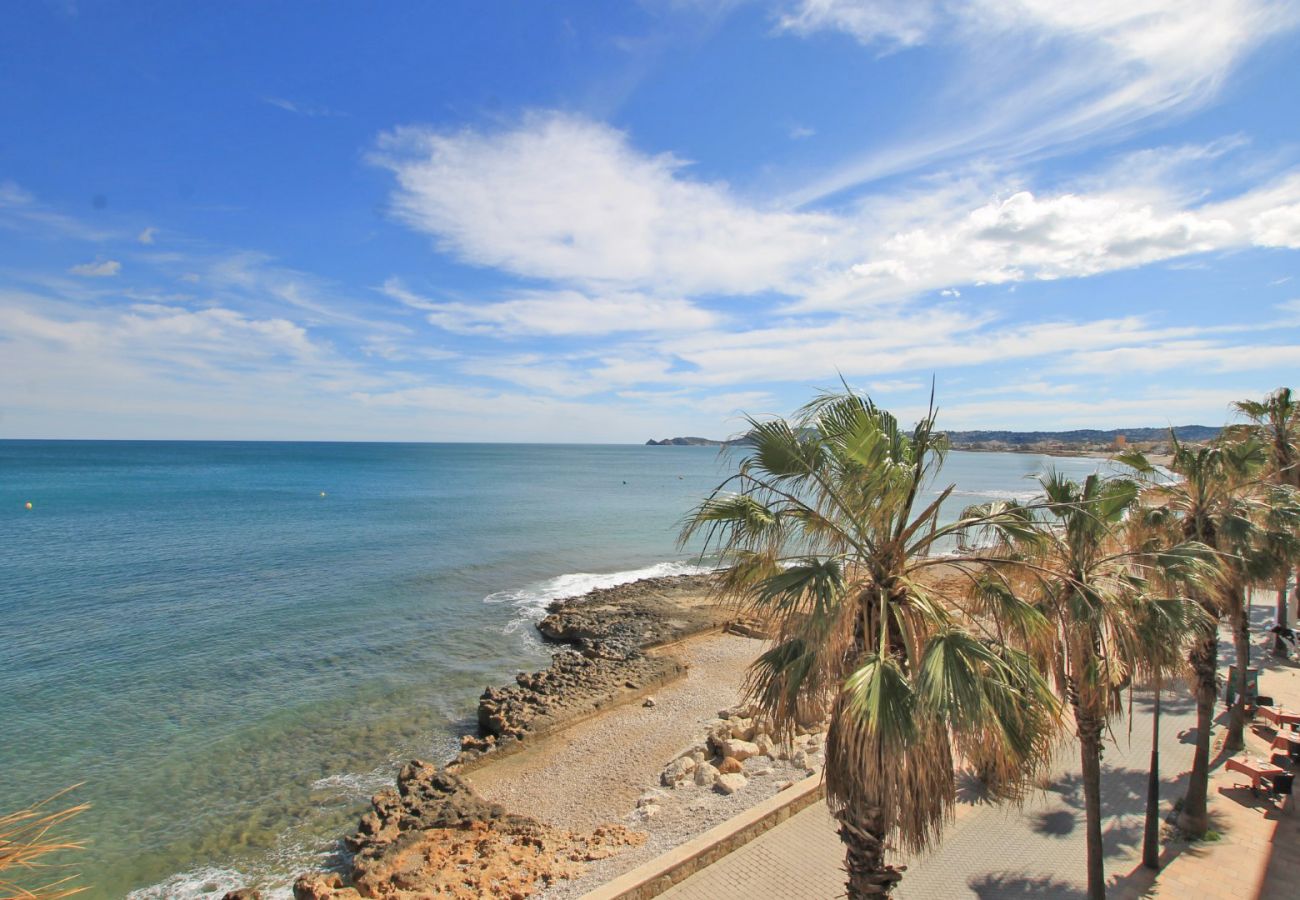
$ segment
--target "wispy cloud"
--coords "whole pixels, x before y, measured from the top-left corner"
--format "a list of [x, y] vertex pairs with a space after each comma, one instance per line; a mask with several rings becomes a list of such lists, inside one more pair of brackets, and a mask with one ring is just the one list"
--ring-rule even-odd
[[122, 269], [121, 262], [114, 260], [103, 260], [94, 262], [85, 263], [72, 266], [68, 271], [78, 276], [95, 278], [117, 276]]
[[[898, 50], [926, 44], [953, 55], [958, 71], [950, 90], [927, 103], [940, 127], [853, 158], [786, 197], [788, 204], [803, 205], [877, 179], [948, 160], [991, 154], [1004, 161], [1125, 133], [1134, 126], [1196, 110], [1216, 97], [1230, 72], [1259, 44], [1296, 26], [1300, 13], [1295, 3], [1264, 0], [1214, 0], [1189, 4], [1170, 0], [1106, 0], [1084, 4], [1059, 3], [1054, 0], [980, 0], [959, 3], [936, 0], [800, 0], [778, 21], [782, 30], [806, 36], [825, 30], [841, 31], [870, 47]], [[1016, 53], [1004, 51], [1014, 42]]]
[[339, 111], [323, 105], [298, 102], [275, 96], [265, 96], [260, 99], [265, 103], [290, 113], [310, 118], [327, 118], [346, 117], [348, 113]]

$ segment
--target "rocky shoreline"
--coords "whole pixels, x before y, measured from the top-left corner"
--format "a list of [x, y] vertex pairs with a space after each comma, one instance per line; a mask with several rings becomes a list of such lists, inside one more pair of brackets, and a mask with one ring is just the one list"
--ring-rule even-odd
[[464, 773], [527, 748], [541, 738], [599, 712], [624, 704], [684, 675], [688, 664], [658, 647], [731, 624], [734, 616], [712, 600], [712, 576], [692, 575], [648, 579], [552, 603], [538, 628], [544, 638], [562, 645], [546, 670], [518, 675], [514, 684], [486, 689], [478, 702], [478, 735], [465, 735], [458, 755], [442, 767], [414, 759], [402, 768], [395, 787], [374, 796], [356, 831], [345, 838], [347, 872], [306, 873], [293, 884], [297, 900], [356, 900], [360, 898], [473, 897], [527, 897], [555, 882], [580, 875], [586, 864], [645, 841], [645, 835], [620, 824], [607, 824], [579, 833], [510, 812], [503, 805], [486, 801], [463, 778]]

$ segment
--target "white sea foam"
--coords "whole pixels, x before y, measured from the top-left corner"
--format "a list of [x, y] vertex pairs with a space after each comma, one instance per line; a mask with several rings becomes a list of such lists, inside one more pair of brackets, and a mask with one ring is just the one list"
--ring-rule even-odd
[[[127, 893], [127, 900], [219, 900], [225, 893], [248, 885], [252, 880], [249, 875], [227, 868], [204, 867], [190, 872], [178, 873], [152, 886]], [[287, 900], [293, 896], [290, 884], [259, 887], [266, 900]]]
[[572, 573], [558, 576], [518, 589], [494, 592], [483, 599], [486, 604], [508, 604], [519, 610], [521, 616], [505, 626], [506, 633], [512, 633], [525, 623], [540, 620], [551, 601], [580, 596], [594, 589], [613, 587], [648, 578], [683, 575], [703, 574], [714, 570], [714, 566], [702, 566], [686, 562], [661, 562], [644, 568], [608, 573]]
[[332, 775], [318, 779], [311, 784], [312, 791], [327, 792], [350, 799], [367, 800], [377, 792], [391, 786], [393, 779], [392, 766], [385, 766], [366, 773], [347, 773]]

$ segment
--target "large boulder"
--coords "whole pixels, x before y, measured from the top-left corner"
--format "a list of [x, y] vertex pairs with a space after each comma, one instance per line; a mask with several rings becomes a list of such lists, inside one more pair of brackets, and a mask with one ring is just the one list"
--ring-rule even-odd
[[707, 762], [698, 765], [694, 773], [694, 781], [697, 786], [710, 786], [715, 783], [716, 779], [720, 773], [718, 768]]
[[726, 758], [734, 758], [741, 762], [749, 758], [760, 754], [759, 746], [748, 741], [733, 738], [723, 742], [721, 749], [722, 756]]
[[661, 783], [666, 787], [675, 787], [685, 781], [696, 770], [696, 762], [692, 757], [686, 756], [677, 759], [668, 764], [661, 773]]
[[715, 783], [715, 789], [722, 794], [730, 795], [744, 788], [747, 783], [745, 775], [737, 773], [719, 775]]
[[716, 768], [719, 773], [726, 774], [732, 774], [742, 772], [743, 768], [741, 761], [733, 757], [729, 757], [721, 760]]

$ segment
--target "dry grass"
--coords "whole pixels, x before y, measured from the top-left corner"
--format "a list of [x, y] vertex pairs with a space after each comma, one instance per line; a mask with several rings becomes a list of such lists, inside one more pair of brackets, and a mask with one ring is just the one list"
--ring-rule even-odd
[[[61, 797], [75, 789], [76, 785], [28, 807], [13, 812], [0, 814], [0, 900], [59, 900], [86, 889], [69, 883], [78, 876], [70, 873], [58, 878], [58, 871], [66, 868], [65, 864], [51, 862], [50, 855], [82, 848], [82, 842], [64, 839], [59, 833], [66, 822], [88, 808], [88, 803], [56, 808]], [[14, 880], [21, 877], [23, 881], [41, 885], [25, 887]]]

